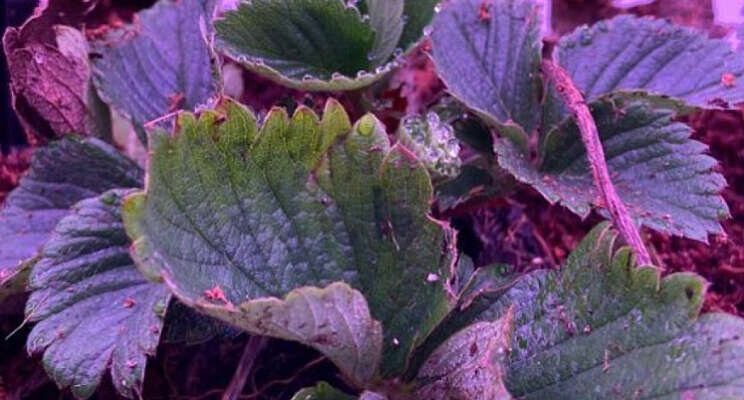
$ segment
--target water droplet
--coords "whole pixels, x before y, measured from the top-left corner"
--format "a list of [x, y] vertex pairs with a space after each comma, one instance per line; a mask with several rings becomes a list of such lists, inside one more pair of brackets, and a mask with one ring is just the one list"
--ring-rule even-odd
[[584, 28], [580, 33], [580, 43], [585, 46], [589, 45], [592, 43], [593, 37], [593, 32], [587, 28]]
[[426, 36], [430, 36], [433, 31], [433, 28], [430, 26], [426, 26], [423, 30], [423, 34]]
[[101, 203], [111, 206], [115, 205], [118, 199], [118, 197], [116, 193], [112, 192], [108, 192], [103, 195], [100, 198]]
[[153, 312], [157, 315], [161, 317], [162, 317], [166, 314], [165, 313], [167, 306], [166, 302], [162, 300], [158, 300], [152, 307]]
[[439, 13], [441, 11], [442, 7], [441, 8], [441, 3], [439, 3], [435, 6], [434, 11], [435, 13]]

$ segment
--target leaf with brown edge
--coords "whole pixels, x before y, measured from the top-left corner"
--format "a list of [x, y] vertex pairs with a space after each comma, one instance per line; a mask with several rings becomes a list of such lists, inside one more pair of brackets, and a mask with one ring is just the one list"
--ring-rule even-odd
[[140, 268], [149, 275], [163, 278], [185, 304], [211, 303], [206, 312], [260, 334], [258, 322], [248, 322], [256, 300], [282, 297], [305, 286], [325, 287], [336, 281], [344, 281], [366, 298], [372, 318], [381, 322], [385, 336], [380, 372], [386, 377], [404, 371], [413, 347], [422, 342], [454, 305], [455, 299], [448, 282], [456, 258], [453, 230], [428, 215], [434, 191], [425, 167], [401, 145], [391, 146], [381, 122], [371, 115], [363, 116], [353, 127], [340, 103], [329, 100], [322, 119], [303, 106], [290, 118], [283, 109], [274, 108], [259, 127], [253, 114], [237, 103], [225, 99], [216, 111], [205, 111], [198, 117], [182, 112], [174, 138], [161, 132], [153, 142], [147, 191], [130, 197], [125, 204], [124, 219], [135, 244], [133, 254]]

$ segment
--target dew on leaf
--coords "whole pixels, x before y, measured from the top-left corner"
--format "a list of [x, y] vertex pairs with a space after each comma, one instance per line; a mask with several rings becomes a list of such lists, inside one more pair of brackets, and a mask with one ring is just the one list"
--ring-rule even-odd
[[580, 43], [585, 46], [589, 45], [592, 43], [593, 37], [593, 33], [590, 29], [586, 28], [581, 31], [580, 36]]

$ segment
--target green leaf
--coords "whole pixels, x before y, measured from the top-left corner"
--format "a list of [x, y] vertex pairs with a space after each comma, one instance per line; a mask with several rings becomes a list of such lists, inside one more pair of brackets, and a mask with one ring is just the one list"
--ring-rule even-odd
[[435, 0], [368, 0], [360, 4], [360, 8], [369, 14], [363, 16], [358, 8], [347, 4], [342, 0], [254, 0], [242, 2], [238, 9], [225, 13], [224, 18], [216, 22], [216, 45], [219, 50], [251, 70], [286, 86], [304, 90], [334, 91], [360, 89], [380, 79], [397, 65], [393, 55], [409, 48], [422, 37], [423, 30], [434, 14]]
[[435, 13], [435, 9], [441, 0], [405, 0], [404, 10], [403, 13], [405, 20], [404, 28], [400, 39], [398, 48], [407, 51], [415, 44], [421, 40], [427, 26], [431, 23]]
[[[704, 154], [706, 146], [690, 138], [691, 129], [686, 125], [673, 121], [674, 113], [668, 110], [654, 109], [649, 103], [640, 101], [623, 102], [617, 99], [596, 101], [590, 105], [605, 152], [608, 167], [619, 196], [627, 206], [631, 216], [644, 225], [660, 231], [705, 241], [708, 234], [723, 232], [719, 220], [729, 217], [728, 208], [719, 193], [725, 185], [724, 177], [712, 171], [717, 161]], [[568, 120], [549, 133], [543, 140], [540, 150], [542, 160], [538, 165], [530, 160], [514, 145], [507, 140], [500, 141], [496, 147], [500, 165], [510, 171], [517, 179], [534, 187], [550, 202], [559, 202], [582, 217], [588, 216], [592, 206], [600, 206], [600, 198], [594, 184], [578, 129], [572, 120]]]
[[658, 270], [652, 267], [636, 267], [629, 248], [616, 249], [617, 233], [605, 223], [594, 229], [570, 256], [563, 268], [556, 271], [541, 270], [531, 273], [495, 302], [476, 320], [496, 320], [514, 306], [514, 326], [506, 368], [505, 386], [514, 397], [526, 399], [595, 399], [658, 398], [732, 399], [740, 396], [744, 380], [744, 320], [727, 314], [706, 314], [698, 317], [706, 285], [703, 279], [691, 273], [675, 273], [660, 280]]
[[581, 27], [573, 33], [562, 38], [557, 48], [556, 58], [558, 63], [569, 72], [574, 81], [588, 99], [595, 99], [602, 95], [615, 91], [630, 91], [640, 89], [654, 95], [671, 96], [693, 107], [710, 108], [727, 108], [738, 102], [744, 101], [744, 54], [741, 50], [733, 51], [730, 44], [723, 40], [707, 38], [705, 34], [688, 28], [676, 26], [668, 21], [623, 15], [607, 21], [602, 21], [591, 27]]
[[370, 25], [364, 21], [356, 8], [347, 6], [342, 0], [256, 0], [242, 3], [237, 10], [225, 13], [224, 18], [214, 23], [217, 31], [216, 44], [218, 49], [255, 72], [262, 74], [286, 86], [308, 90], [348, 90], [367, 86], [381, 77], [389, 68], [382, 68], [378, 71], [368, 72], [376, 67], [369, 58], [375, 42], [375, 33]]
[[406, 0], [367, 0], [366, 3], [369, 13], [371, 29], [375, 32], [373, 47], [368, 56], [372, 65], [381, 65], [386, 61], [396, 48], [404, 27], [403, 13]]
[[83, 139], [68, 137], [36, 150], [29, 170], [16, 187], [8, 196], [0, 211], [0, 296], [22, 289], [25, 275], [22, 271], [29, 266], [29, 260], [36, 256], [61, 218], [68, 214], [69, 207], [81, 200], [98, 195], [107, 190], [120, 187], [138, 187], [142, 185], [144, 173], [135, 163], [120, 154], [112, 147], [97, 139]]
[[354, 397], [346, 394], [334, 388], [325, 382], [321, 382], [316, 385], [317, 386], [305, 388], [299, 391], [293, 396], [291, 400], [354, 400]]
[[144, 124], [179, 109], [192, 110], [205, 103], [218, 92], [218, 72], [208, 43], [214, 6], [214, 0], [160, 0], [152, 7], [137, 14], [137, 22], [118, 29], [112, 29], [103, 36], [92, 42], [92, 61], [94, 81], [103, 99], [122, 114], [128, 116], [139, 131]]
[[135, 267], [128, 253], [129, 242], [121, 220], [120, 209], [125, 190], [111, 190], [97, 197], [84, 200], [72, 207], [71, 213], [60, 221], [41, 253], [40, 259], [33, 267], [29, 281], [32, 292], [25, 308], [30, 321], [39, 321], [29, 334], [27, 347], [31, 354], [44, 352], [43, 363], [46, 370], [61, 388], [69, 387], [75, 397], [83, 399], [92, 396], [106, 369], [110, 369], [112, 381], [119, 393], [129, 398], [141, 397], [147, 355], [154, 355], [162, 327], [162, 316], [155, 313], [154, 309], [164, 307], [170, 296], [168, 289], [162, 284], [148, 282]]
[[489, 309], [495, 301], [519, 282], [524, 274], [515, 272], [513, 267], [503, 264], [496, 264], [473, 269], [473, 262], [467, 257], [461, 256], [456, 270], [458, 295], [459, 299], [457, 306], [427, 339], [423, 344], [416, 349], [409, 367], [405, 375], [406, 379], [414, 379], [425, 361], [432, 358], [432, 353], [458, 332], [463, 331]]
[[502, 319], [491, 322], [478, 322], [453, 335], [435, 350], [421, 368], [416, 381], [421, 385], [416, 391], [416, 398], [436, 400], [462, 399], [475, 400], [507, 400], [512, 398], [504, 386], [504, 362], [510, 342], [511, 313], [507, 313]]
[[539, 13], [534, 3], [526, 0], [501, 0], [485, 2], [481, 0], [455, 0], [443, 4], [441, 12], [434, 18], [432, 37], [432, 56], [438, 72], [452, 94], [489, 122], [500, 128], [503, 134], [508, 134], [526, 143], [526, 134], [531, 133], [536, 127], [539, 115], [540, 76], [538, 71], [541, 55], [541, 46]]
[[[424, 339], [453, 306], [447, 283], [454, 254], [452, 231], [428, 215], [433, 190], [425, 169], [403, 146], [390, 147], [383, 125], [369, 114], [352, 127], [341, 105], [331, 99], [321, 120], [308, 108], [300, 107], [290, 120], [283, 109], [272, 109], [259, 130], [254, 116], [238, 104], [226, 100], [216, 112], [203, 112], [199, 119], [187, 113], [180, 115], [176, 137], [157, 140], [152, 152], [147, 191], [128, 200], [124, 216], [128, 232], [135, 242], [135, 260], [150, 275], [161, 276], [186, 304], [204, 303], [205, 296], [222, 300], [221, 306], [208, 311], [223, 319], [222, 311], [236, 312], [228, 305], [248, 302], [242, 313], [252, 313], [251, 299], [270, 297], [282, 298], [289, 292], [302, 286], [324, 286], [335, 281], [345, 281], [365, 295], [373, 318], [383, 323], [385, 354], [381, 369], [386, 376], [403, 370], [413, 346]], [[239, 326], [257, 333], [260, 329], [244, 324]], [[215, 288], [226, 297], [215, 298]]]

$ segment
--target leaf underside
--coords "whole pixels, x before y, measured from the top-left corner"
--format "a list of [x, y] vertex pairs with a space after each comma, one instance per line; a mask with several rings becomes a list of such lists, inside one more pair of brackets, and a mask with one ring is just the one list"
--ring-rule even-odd
[[485, 2], [478, 0], [456, 0], [445, 3], [434, 19], [432, 36], [432, 55], [439, 75], [448, 87], [449, 92], [491, 123], [508, 130], [516, 129], [520, 137], [535, 130], [538, 119], [540, 80], [538, 70], [541, 54], [541, 43], [539, 31], [539, 14], [532, 1], [516, 0]]
[[166, 114], [181, 109], [191, 110], [207, 102], [218, 90], [218, 75], [208, 43], [214, 0], [159, 0], [154, 6], [139, 13], [136, 23], [117, 29], [112, 29], [102, 37], [92, 40], [91, 45], [94, 56], [91, 58], [94, 82], [103, 99], [118, 111], [130, 118], [137, 129], [141, 129], [142, 125]]
[[429, 359], [422, 365], [416, 380], [424, 384], [416, 391], [417, 398], [436, 400], [461, 399], [478, 400], [507, 400], [512, 398], [503, 385], [503, 363], [509, 344], [509, 332], [511, 328], [511, 314], [507, 313], [502, 319], [492, 322], [478, 322], [453, 335], [430, 355]]
[[[646, 226], [664, 232], [705, 241], [708, 234], [723, 232], [719, 220], [729, 217], [729, 211], [720, 193], [726, 183], [722, 175], [713, 171], [716, 160], [704, 154], [707, 149], [705, 145], [690, 138], [691, 128], [684, 124], [673, 122], [674, 112], [653, 108], [649, 103], [637, 100], [626, 102], [616, 99], [596, 101], [590, 105], [605, 152], [608, 168], [619, 196], [627, 206], [630, 215]], [[517, 146], [504, 139], [496, 145], [500, 165], [510, 171], [517, 179], [534, 187], [550, 202], [559, 202], [582, 217], [587, 216], [593, 206], [601, 208], [599, 195], [594, 184], [578, 129], [573, 120], [567, 120], [545, 136], [540, 148], [541, 160], [539, 166], [527, 159]]]
[[44, 352], [43, 361], [45, 369], [61, 388], [69, 387], [76, 398], [87, 398], [93, 395], [105, 371], [110, 368], [112, 381], [119, 393], [130, 399], [141, 393], [147, 355], [154, 355], [162, 328], [162, 316], [153, 311], [159, 307], [164, 312], [170, 293], [164, 285], [147, 281], [136, 268], [128, 252], [129, 242], [121, 220], [120, 209], [125, 190], [111, 190], [97, 197], [87, 199], [73, 206], [70, 214], [61, 220], [41, 252], [40, 260], [33, 267], [29, 281], [32, 292], [25, 309], [31, 321], [38, 321], [29, 335], [27, 348], [30, 354]]
[[744, 99], [744, 53], [732, 50], [730, 43], [719, 39], [709, 39], [702, 33], [689, 28], [676, 26], [667, 20], [622, 15], [613, 19], [600, 22], [591, 27], [582, 27], [561, 39], [557, 47], [556, 60], [569, 74], [589, 101], [611, 92], [642, 90], [650, 94], [670, 96], [683, 101], [690, 106], [704, 108], [728, 108]]
[[142, 185], [144, 173], [136, 164], [118, 153], [114, 148], [97, 139], [81, 139], [69, 137], [36, 149], [29, 170], [5, 201], [0, 212], [0, 291], [10, 290], [6, 285], [14, 284], [16, 290], [21, 286], [15, 278], [23, 277], [19, 270], [30, 265], [27, 261], [37, 255], [39, 251], [60, 219], [68, 214], [69, 207], [81, 200], [98, 195], [107, 190], [120, 187], [137, 187]]
[[[270, 112], [260, 130], [253, 115], [236, 103], [224, 101], [217, 112], [204, 112], [198, 120], [189, 114], [181, 114], [177, 136], [158, 140], [152, 154], [147, 192], [129, 199], [124, 215], [129, 235], [135, 240], [134, 256], [145, 273], [164, 278], [181, 300], [188, 304], [211, 304], [207, 312], [236, 324], [236, 317], [225, 317], [224, 312], [249, 314], [266, 297], [282, 298], [293, 289], [305, 286], [325, 286], [337, 280], [349, 283], [366, 297], [372, 317], [382, 323], [385, 336], [382, 371], [385, 375], [403, 371], [414, 343], [423, 339], [452, 307], [445, 285], [454, 259], [451, 232], [427, 216], [433, 191], [424, 167], [402, 147], [391, 148], [381, 123], [369, 115], [352, 127], [342, 106], [330, 100], [321, 121], [309, 109], [300, 108], [291, 119], [279, 108]], [[259, 322], [239, 322], [241, 328], [260, 333]], [[427, 279], [431, 273], [441, 278], [434, 282]], [[246, 302], [239, 312], [231, 307]], [[217, 288], [224, 298], [215, 295]]]
[[744, 321], [737, 317], [725, 314], [706, 314], [698, 317], [706, 284], [698, 275], [678, 272], [660, 280], [656, 268], [634, 266], [629, 248], [614, 251], [617, 234], [605, 223], [591, 232], [571, 255], [560, 271], [537, 271], [526, 276], [475, 320], [496, 320], [514, 306], [514, 323], [509, 354], [505, 363], [507, 388], [514, 397], [528, 399], [601, 399], [658, 398], [733, 399], [740, 395], [744, 386]]

